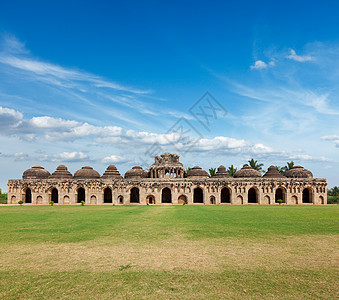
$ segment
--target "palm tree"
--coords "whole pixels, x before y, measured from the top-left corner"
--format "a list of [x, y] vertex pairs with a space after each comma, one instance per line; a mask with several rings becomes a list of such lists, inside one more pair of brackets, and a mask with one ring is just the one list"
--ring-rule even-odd
[[291, 162], [287, 162], [287, 165], [283, 167], [281, 167], [277, 166], [278, 171], [283, 175], [285, 175], [285, 172], [291, 169], [292, 167], [293, 169], [294, 163], [292, 160]]
[[227, 171], [230, 175], [232, 178], [237, 171], [237, 168], [234, 168], [233, 163], [230, 167], [228, 167]]
[[258, 161], [253, 159], [252, 157], [252, 159], [248, 161], [249, 165], [254, 169], [260, 172], [263, 172], [262, 166], [263, 168], [264, 164], [260, 163], [258, 163]]
[[292, 160], [291, 162], [287, 162], [286, 171], [292, 169], [294, 165], [294, 163]]
[[211, 168], [210, 167], [209, 172], [210, 177], [213, 177], [214, 176], [216, 172], [216, 168]]

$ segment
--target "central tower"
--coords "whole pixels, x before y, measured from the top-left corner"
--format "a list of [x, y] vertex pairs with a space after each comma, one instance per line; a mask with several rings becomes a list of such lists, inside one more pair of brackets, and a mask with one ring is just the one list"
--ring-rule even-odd
[[175, 154], [167, 153], [163, 154], [159, 156], [155, 156], [155, 162], [149, 169], [151, 178], [184, 178], [185, 172], [185, 170], [182, 163], [179, 162], [179, 155]]

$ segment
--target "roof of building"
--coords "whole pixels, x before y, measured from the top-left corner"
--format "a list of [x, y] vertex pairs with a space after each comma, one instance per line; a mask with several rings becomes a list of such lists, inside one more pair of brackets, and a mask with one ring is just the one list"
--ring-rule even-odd
[[217, 170], [217, 171], [213, 177], [218, 178], [227, 178], [231, 177], [229, 173], [226, 171], [226, 167], [222, 165], [220, 165]]
[[191, 178], [193, 177], [198, 178], [202, 178], [209, 177], [209, 174], [204, 170], [200, 167], [198, 166], [196, 166], [194, 167], [187, 172], [187, 178]]
[[244, 166], [234, 174], [234, 178], [244, 178], [257, 177], [261, 177], [261, 176], [260, 172], [247, 165]]
[[308, 170], [301, 166], [294, 166], [289, 170], [285, 172], [285, 176], [289, 178], [313, 178], [313, 176], [312, 172]]
[[263, 176], [263, 177], [268, 178], [286, 178], [285, 176], [280, 173], [279, 172], [276, 166], [271, 165], [268, 169], [268, 170]]
[[74, 178], [100, 178], [100, 174], [95, 170], [91, 167], [89, 166], [85, 166], [78, 170], [74, 173]]
[[60, 165], [56, 168], [56, 172], [55, 170], [50, 177], [53, 178], [70, 178], [74, 176], [70, 173], [65, 165]]
[[146, 178], [148, 177], [148, 173], [144, 170], [143, 169], [142, 167], [138, 166], [134, 166], [132, 169], [128, 170], [125, 174], [125, 178]]
[[40, 166], [33, 166], [33, 167], [23, 172], [23, 179], [41, 179], [48, 178], [50, 175], [50, 173], [42, 167]]
[[116, 167], [117, 166], [111, 165], [109, 165], [106, 170], [104, 174], [103, 173], [102, 178], [122, 178], [122, 177]]

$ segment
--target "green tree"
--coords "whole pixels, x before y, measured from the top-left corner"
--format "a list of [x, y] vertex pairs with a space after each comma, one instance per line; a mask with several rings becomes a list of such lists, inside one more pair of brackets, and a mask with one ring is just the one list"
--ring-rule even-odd
[[229, 167], [228, 167], [227, 171], [230, 175], [231, 176], [233, 177], [236, 172], [237, 172], [237, 168], [235, 168], [233, 164]]
[[335, 186], [334, 187], [328, 190], [328, 195], [333, 196], [339, 196], [339, 187]]
[[214, 176], [216, 172], [216, 168], [211, 168], [210, 167], [209, 172], [210, 177], [213, 177]]
[[294, 163], [292, 160], [291, 162], [287, 162], [287, 165], [283, 167], [277, 166], [276, 166], [280, 174], [281, 173], [283, 175], [285, 175], [285, 172], [293, 168], [294, 164]]
[[258, 161], [253, 159], [252, 157], [252, 159], [248, 161], [249, 165], [250, 166], [254, 169], [260, 172], [263, 172], [262, 166], [263, 168], [264, 164], [260, 163], [258, 163]]

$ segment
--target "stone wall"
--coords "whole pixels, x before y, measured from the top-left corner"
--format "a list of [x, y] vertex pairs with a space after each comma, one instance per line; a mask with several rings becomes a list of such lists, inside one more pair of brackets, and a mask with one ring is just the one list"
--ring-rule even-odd
[[[86, 205], [99, 204], [104, 204], [104, 189], [109, 188], [112, 192], [112, 202], [107, 204], [140, 204], [145, 205], [152, 198], [152, 204], [162, 204], [162, 192], [165, 187], [169, 188], [171, 192], [171, 204], [181, 204], [186, 198], [187, 204], [228, 204], [222, 202], [221, 196], [223, 187], [229, 190], [222, 193], [227, 196], [229, 193], [229, 204], [248, 204], [249, 194], [254, 195], [255, 204], [276, 204], [276, 191], [280, 188], [284, 204], [303, 204], [303, 196], [309, 195], [310, 204], [327, 204], [327, 186], [326, 179], [312, 178], [287, 178], [277, 179], [255, 178], [223, 178], [219, 179], [209, 178], [200, 179], [182, 178], [154, 178], [132, 179], [73, 179], [48, 179], [24, 179], [8, 181], [8, 204], [16, 204], [20, 200], [26, 201], [26, 195], [29, 188], [31, 192], [31, 204], [42, 204], [47, 205], [52, 199], [52, 190], [57, 189], [57, 204], [78, 204], [78, 190], [82, 187], [85, 191], [85, 201]], [[139, 188], [139, 203], [130, 203], [131, 188]], [[194, 190], [201, 187], [203, 196], [203, 203], [194, 203], [194, 191]]]

